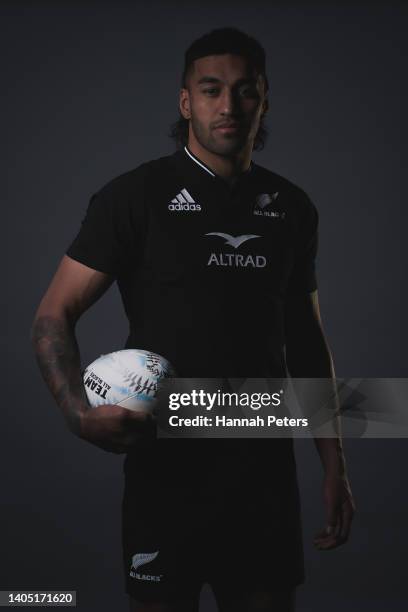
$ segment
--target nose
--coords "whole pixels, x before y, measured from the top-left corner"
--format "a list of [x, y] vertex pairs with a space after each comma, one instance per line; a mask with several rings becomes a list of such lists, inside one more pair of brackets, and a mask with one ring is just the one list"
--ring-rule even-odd
[[237, 110], [237, 105], [238, 101], [237, 97], [231, 89], [225, 88], [222, 93], [220, 100], [221, 108], [220, 106], [220, 111], [222, 115], [230, 115], [234, 114]]

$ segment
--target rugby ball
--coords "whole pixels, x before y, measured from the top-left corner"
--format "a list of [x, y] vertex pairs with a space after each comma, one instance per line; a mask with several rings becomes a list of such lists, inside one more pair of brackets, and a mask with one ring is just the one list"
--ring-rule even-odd
[[93, 407], [108, 404], [115, 404], [131, 410], [153, 412], [158, 390], [162, 380], [174, 374], [170, 364], [164, 357], [149, 351], [134, 349], [126, 349], [106, 354], [101, 356], [86, 367], [83, 376], [84, 386], [89, 403]]

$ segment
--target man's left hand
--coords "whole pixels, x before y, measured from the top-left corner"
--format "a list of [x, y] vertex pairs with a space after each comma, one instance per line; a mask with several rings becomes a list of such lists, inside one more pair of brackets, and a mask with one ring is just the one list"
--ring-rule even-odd
[[315, 536], [314, 541], [315, 547], [319, 550], [327, 550], [335, 548], [345, 543], [348, 539], [355, 510], [355, 506], [349, 482], [346, 475], [332, 474], [326, 474], [323, 484], [323, 496], [327, 520], [326, 527]]

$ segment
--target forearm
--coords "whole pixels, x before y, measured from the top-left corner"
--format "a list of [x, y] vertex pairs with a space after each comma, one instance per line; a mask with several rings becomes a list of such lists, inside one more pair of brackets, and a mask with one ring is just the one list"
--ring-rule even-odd
[[31, 332], [31, 337], [40, 371], [47, 385], [63, 413], [70, 430], [79, 435], [80, 430], [80, 418], [82, 413], [88, 409], [88, 404], [82, 380], [79, 349], [75, 335], [74, 326], [67, 317], [60, 315], [40, 315], [34, 321]]
[[[333, 428], [333, 437], [314, 437], [314, 441], [324, 470], [326, 474], [336, 474], [342, 476], [346, 474], [346, 467], [342, 443], [340, 414], [333, 360], [330, 351], [323, 335], [318, 335], [313, 342], [302, 344], [313, 348], [313, 350], [301, 351], [296, 351], [296, 360], [288, 360], [288, 369], [292, 378], [301, 378], [320, 379], [318, 383], [311, 383], [311, 399], [307, 398], [306, 402], [317, 401], [319, 405], [314, 405], [307, 409], [313, 414], [320, 409], [319, 416], [324, 415], [324, 422], [331, 421]], [[299, 400], [302, 405], [302, 392], [299, 392]], [[307, 393], [302, 385], [303, 395]], [[324, 406], [322, 411], [320, 405]]]

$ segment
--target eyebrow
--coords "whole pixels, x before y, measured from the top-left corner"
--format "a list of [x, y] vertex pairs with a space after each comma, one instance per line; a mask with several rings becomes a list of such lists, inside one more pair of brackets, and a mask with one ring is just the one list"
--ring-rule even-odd
[[[198, 84], [211, 83], [220, 83], [223, 82], [219, 79], [215, 77], [211, 76], [203, 76], [198, 80]], [[240, 85], [250, 83], [256, 83], [257, 79], [253, 77], [246, 77], [248, 78], [243, 78], [238, 80], [234, 85]]]

